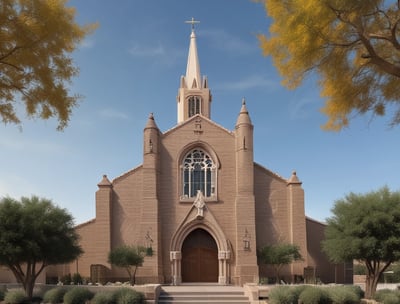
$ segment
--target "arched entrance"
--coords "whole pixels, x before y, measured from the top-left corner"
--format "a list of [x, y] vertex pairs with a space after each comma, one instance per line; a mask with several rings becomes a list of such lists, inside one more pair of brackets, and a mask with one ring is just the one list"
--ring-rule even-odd
[[219, 269], [218, 258], [218, 247], [213, 237], [208, 232], [203, 229], [197, 228], [190, 233], [185, 239], [182, 245], [182, 250], [181, 248], [182, 256], [181, 266], [182, 272], [182, 282], [218, 282]]

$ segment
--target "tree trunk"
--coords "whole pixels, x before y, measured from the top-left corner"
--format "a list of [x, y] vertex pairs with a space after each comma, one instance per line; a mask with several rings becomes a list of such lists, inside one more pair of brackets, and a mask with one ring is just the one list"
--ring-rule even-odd
[[31, 301], [33, 296], [33, 291], [35, 284], [35, 279], [31, 277], [26, 283], [25, 286], [25, 293], [28, 298], [29, 301]]
[[274, 283], [279, 284], [280, 284], [280, 271], [281, 267], [279, 264], [278, 266], [274, 266], [276, 277], [276, 282]]
[[366, 280], [366, 285], [365, 298], [370, 299], [371, 299], [374, 297], [376, 290], [379, 278], [379, 272], [378, 274], [372, 273], [373, 274], [368, 274]]
[[129, 282], [132, 286], [132, 272], [131, 267], [126, 267], [126, 270], [128, 274], [129, 280]]
[[[38, 271], [36, 271], [36, 262], [27, 262], [26, 265], [22, 266], [19, 264], [9, 264], [8, 266], [11, 270], [16, 278], [18, 282], [22, 284], [24, 290], [29, 302], [32, 300], [33, 292], [35, 284], [37, 278], [46, 266], [43, 262]], [[24, 272], [23, 268], [26, 267], [25, 272]]]
[[136, 272], [138, 267], [136, 266], [135, 266], [132, 279], [132, 285], [135, 285], [136, 277]]

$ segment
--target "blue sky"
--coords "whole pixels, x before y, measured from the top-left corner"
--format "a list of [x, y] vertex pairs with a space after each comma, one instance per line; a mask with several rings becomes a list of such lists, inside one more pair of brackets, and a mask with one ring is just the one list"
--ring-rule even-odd
[[261, 4], [246, 0], [225, 1], [219, 0], [157, 0], [120, 0], [116, 1], [74, 0], [68, 4], [77, 7], [77, 21], [82, 24], [99, 22], [99, 28], [85, 40], [74, 54], [75, 63], [80, 67], [80, 76], [74, 79], [71, 91], [85, 96], [79, 107], [75, 109], [68, 128], [61, 132], [56, 131], [57, 121], [23, 120], [22, 130], [13, 125], [0, 125], [0, 196], [20, 197], [34, 195], [51, 199], [59, 206], [67, 209], [79, 224], [95, 217], [95, 190], [104, 173], [113, 179], [142, 163], [142, 134], [148, 115], [152, 112], [161, 131], [165, 131], [176, 125], [176, 99], [180, 76], [185, 73], [190, 31], [190, 26], [183, 22], [193, 17], [201, 22], [196, 28], [198, 50], [202, 74], [207, 75], [213, 96], [211, 119], [228, 129], [233, 130], [244, 96], [254, 127], [255, 161], [288, 179], [294, 169], [304, 185], [306, 215], [321, 221], [332, 215], [330, 211], [335, 201], [350, 192], [363, 193], [386, 185], [393, 190], [399, 190], [399, 143], [400, 127], [388, 128], [388, 117], [372, 119], [371, 115], [355, 118], [350, 127], [338, 133], [326, 132], [319, 127], [327, 120], [319, 111], [323, 104], [318, 88], [312, 80], [306, 81], [298, 90], [290, 91], [280, 85], [281, 80], [270, 59], [262, 56], [256, 35], [268, 31], [269, 21]]

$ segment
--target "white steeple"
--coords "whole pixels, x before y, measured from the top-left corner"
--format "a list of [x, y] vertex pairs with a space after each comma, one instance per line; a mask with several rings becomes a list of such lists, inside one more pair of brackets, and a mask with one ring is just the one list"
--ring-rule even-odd
[[191, 24], [191, 31], [189, 48], [186, 72], [187, 75], [181, 76], [179, 92], [177, 98], [178, 106], [177, 111], [178, 117], [178, 123], [184, 122], [189, 118], [195, 115], [200, 114], [210, 119], [210, 110], [211, 96], [206, 77], [201, 75], [197, 49], [196, 36], [194, 28], [195, 23], [196, 24], [200, 22], [193, 19], [184, 22]]
[[200, 67], [197, 50], [196, 37], [194, 29], [192, 25], [192, 30], [190, 38], [190, 43], [188, 56], [186, 73], [185, 80], [187, 88], [201, 88], [202, 86]]

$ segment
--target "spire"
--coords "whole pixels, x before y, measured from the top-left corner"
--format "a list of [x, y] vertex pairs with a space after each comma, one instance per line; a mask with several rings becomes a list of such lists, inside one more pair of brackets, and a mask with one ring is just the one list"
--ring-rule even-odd
[[154, 113], [150, 113], [146, 124], [145, 129], [154, 128], [154, 129], [158, 129], [157, 124], [156, 126], [155, 120], [153, 114]]
[[192, 25], [192, 29], [190, 37], [190, 43], [188, 57], [186, 73], [185, 80], [186, 78], [186, 87], [190, 89], [193, 88], [201, 88], [202, 86], [200, 67], [197, 50], [196, 37], [194, 28], [194, 24], [199, 23], [199, 21], [195, 21], [193, 17], [191, 21], [186, 21], [186, 23], [190, 23]]
[[302, 184], [302, 183], [297, 176], [297, 175], [296, 171], [293, 171], [291, 176], [288, 181], [288, 184]]
[[199, 114], [207, 118], [210, 118], [211, 110], [211, 102], [212, 98], [210, 90], [208, 86], [207, 77], [201, 75], [196, 42], [196, 37], [194, 25], [200, 22], [197, 21], [193, 18], [189, 21], [184, 22], [191, 24], [191, 31], [189, 49], [187, 64], [186, 75], [181, 76], [179, 89], [177, 97], [177, 119], [178, 123], [181, 123], [193, 116]]
[[251, 121], [246, 105], [246, 102], [244, 97], [242, 100], [242, 106], [237, 120], [236, 125], [244, 124], [248, 124], [250, 125], [252, 124]]
[[103, 176], [102, 180], [98, 183], [98, 186], [99, 188], [104, 187], [111, 187], [112, 185], [107, 176], [108, 175], [103, 175]]

